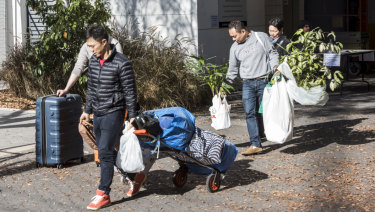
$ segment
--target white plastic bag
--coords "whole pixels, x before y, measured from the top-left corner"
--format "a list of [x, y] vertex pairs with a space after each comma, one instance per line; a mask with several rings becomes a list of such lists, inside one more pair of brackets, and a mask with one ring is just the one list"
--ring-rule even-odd
[[308, 90], [305, 89], [301, 87], [298, 87], [295, 79], [288, 64], [284, 61], [283, 63], [279, 65], [278, 69], [288, 80], [286, 84], [287, 86], [288, 93], [290, 97], [290, 98], [294, 100], [302, 105], [325, 105], [329, 98], [329, 94], [325, 91], [325, 87], [321, 86], [318, 86], [312, 87]]
[[[145, 166], [144, 167], [143, 160], [142, 152], [137, 136], [132, 132], [134, 132], [134, 128], [128, 129], [128, 127], [127, 127], [123, 130], [123, 134], [120, 139], [120, 143], [119, 150], [117, 155], [116, 164], [119, 167], [124, 171], [128, 173], [137, 173], [144, 170]], [[126, 123], [126, 126], [129, 126], [131, 124]]]
[[210, 113], [212, 122], [211, 126], [216, 130], [225, 129], [230, 127], [231, 126], [230, 117], [230, 111], [231, 107], [232, 106], [227, 103], [226, 97], [225, 95], [223, 99], [221, 99], [220, 94], [214, 96], [212, 100], [213, 105], [209, 108]]
[[263, 94], [263, 119], [265, 132], [267, 140], [278, 143], [283, 143], [292, 139], [293, 135], [294, 109], [293, 101], [289, 97], [288, 93], [285, 79], [281, 75], [281, 79], [280, 83], [275, 80], [275, 84], [271, 87], [266, 87]]

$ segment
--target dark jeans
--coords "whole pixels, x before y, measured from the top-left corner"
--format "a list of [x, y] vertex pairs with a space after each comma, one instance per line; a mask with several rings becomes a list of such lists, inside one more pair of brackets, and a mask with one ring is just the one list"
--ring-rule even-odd
[[100, 183], [98, 189], [103, 191], [107, 194], [109, 194], [111, 189], [110, 188], [112, 181], [114, 173], [114, 165], [116, 161], [117, 152], [114, 150], [121, 132], [122, 124], [124, 120], [124, 111], [119, 110], [102, 116], [94, 116], [94, 131], [98, 148], [100, 163], [101, 174]]
[[243, 92], [242, 96], [243, 104], [246, 115], [246, 120], [248, 131], [250, 138], [250, 145], [257, 147], [261, 147], [261, 140], [260, 135], [263, 135], [264, 130], [262, 114], [258, 114], [259, 107], [262, 101], [263, 93], [266, 86], [267, 82], [263, 80], [243, 80]]

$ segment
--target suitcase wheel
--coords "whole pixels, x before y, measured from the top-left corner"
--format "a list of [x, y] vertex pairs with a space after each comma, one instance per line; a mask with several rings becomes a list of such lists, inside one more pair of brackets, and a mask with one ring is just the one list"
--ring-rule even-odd
[[37, 161], [36, 164], [36, 168], [40, 168], [41, 167], [41, 163], [40, 165]]
[[96, 162], [96, 166], [99, 167], [100, 167], [100, 162]]
[[60, 169], [64, 168], [63, 167], [63, 165], [61, 164], [57, 164], [57, 168]]

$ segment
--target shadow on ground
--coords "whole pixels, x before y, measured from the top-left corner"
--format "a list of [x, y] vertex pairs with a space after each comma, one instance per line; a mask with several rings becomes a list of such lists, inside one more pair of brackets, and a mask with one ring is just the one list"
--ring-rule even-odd
[[[280, 151], [288, 154], [298, 154], [316, 150], [329, 145], [333, 143], [344, 145], [357, 145], [369, 143], [375, 141], [375, 132], [371, 130], [365, 131], [359, 131], [353, 130], [354, 126], [361, 123], [366, 118], [359, 118], [361, 119], [347, 120], [341, 120], [302, 126], [294, 128], [294, 138], [290, 141], [283, 144], [273, 144], [265, 146], [261, 154], [265, 154], [272, 151], [282, 148], [287, 147], [284, 149]], [[250, 144], [246, 142], [240, 144], [236, 144], [237, 147], [246, 147]]]
[[2, 157], [0, 157], [0, 163], [4, 162], [21, 157], [28, 154], [33, 153], [33, 151], [18, 153], [13, 152], [9, 152], [9, 149], [17, 148], [21, 147], [30, 146], [30, 144], [26, 144], [24, 145], [20, 145], [20, 146], [4, 148], [0, 149], [0, 153], [6, 154], [10, 156]]
[[[31, 159], [23, 160], [22, 159], [12, 163], [6, 163], [3, 161], [9, 161], [12, 159], [33, 153], [34, 152], [30, 152], [28, 153], [18, 154], [14, 156], [10, 156], [6, 158], [3, 158], [1, 162], [2, 162], [0, 170], [0, 177], [7, 176], [15, 174], [29, 171], [35, 169], [37, 169], [37, 165], [35, 161], [36, 160], [29, 160]], [[68, 168], [74, 166], [92, 162], [93, 160], [94, 162], [94, 156], [95, 155], [91, 154], [89, 155], [85, 155], [82, 162], [81, 161], [80, 159], [70, 160], [63, 164], [63, 168]], [[50, 167], [56, 167], [57, 169], [57, 165], [52, 165], [54, 166], [47, 166]]]
[[[18, 117], [20, 116], [25, 112], [21, 110], [18, 110], [8, 115], [4, 116], [1, 117], [0, 122], [0, 129], [14, 128], [18, 128], [29, 127], [35, 126], [35, 121], [33, 123], [21, 124], [17, 124], [16, 123], [28, 121], [35, 120], [35, 117], [34, 115], [29, 117]], [[16, 125], [12, 125], [12, 124], [16, 124]]]
[[[156, 170], [150, 172], [147, 177], [148, 179], [144, 185], [145, 190], [139, 193], [135, 198], [140, 198], [154, 194], [163, 195], [174, 195], [178, 194], [181, 195], [194, 189], [198, 186], [206, 185], [207, 175], [200, 175], [189, 172], [187, 182], [183, 187], [179, 188], [174, 187], [172, 180], [175, 173], [164, 170]], [[235, 161], [232, 166], [225, 174], [225, 178], [221, 182], [221, 186], [218, 192], [219, 192], [239, 186], [245, 186], [268, 178], [267, 174], [257, 171], [249, 169], [250, 165], [251, 159]], [[131, 199], [125, 198], [112, 203], [115, 204], [119, 204], [127, 201]]]

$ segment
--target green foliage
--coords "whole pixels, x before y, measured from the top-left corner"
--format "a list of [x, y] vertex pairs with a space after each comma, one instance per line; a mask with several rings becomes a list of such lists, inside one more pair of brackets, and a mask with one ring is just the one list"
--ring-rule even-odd
[[43, 0], [27, 0], [26, 4], [34, 10], [39, 15], [46, 26], [45, 31], [41, 36], [39, 41], [32, 43], [28, 58], [30, 62], [30, 68], [38, 75], [48, 74], [52, 71], [59, 69], [65, 73], [71, 70], [81, 47], [84, 42], [85, 33], [88, 27], [94, 23], [105, 23], [111, 17], [107, 6], [108, 2], [104, 0], [96, 0], [92, 1], [88, 0], [69, 0], [67, 7], [64, 0], [57, 0], [53, 3]]
[[[286, 49], [289, 54], [282, 57], [280, 61], [282, 62], [287, 57], [287, 62], [291, 69], [293, 74], [296, 79], [298, 86], [308, 89], [312, 87], [320, 85], [322, 86], [326, 86], [326, 80], [329, 84], [329, 86], [332, 91], [339, 86], [343, 77], [342, 73], [337, 70], [332, 74], [331, 70], [323, 63], [323, 54], [318, 54], [328, 52], [340, 54], [343, 47], [341, 43], [336, 41], [336, 37], [333, 31], [327, 34], [325, 34], [320, 28], [316, 28], [308, 32], [304, 33], [302, 29], [299, 29], [294, 35], [297, 39], [287, 45]], [[324, 42], [329, 39], [331, 42]]]
[[191, 59], [187, 61], [186, 66], [186, 68], [192, 70], [195, 75], [202, 81], [209, 86], [213, 97], [215, 94], [224, 93], [230, 93], [230, 90], [234, 90], [234, 88], [230, 85], [225, 82], [226, 73], [228, 68], [228, 63], [226, 63], [222, 65], [216, 65], [211, 63], [207, 63], [207, 60], [212, 59], [210, 58], [209, 57], [206, 61], [202, 56], [198, 57], [194, 56], [190, 56]]

